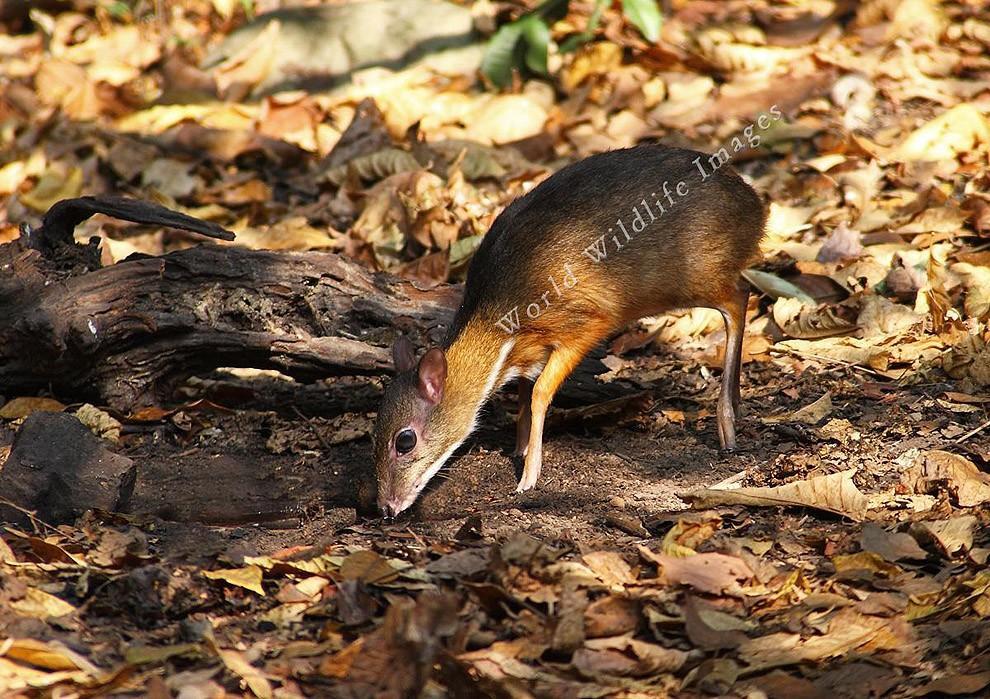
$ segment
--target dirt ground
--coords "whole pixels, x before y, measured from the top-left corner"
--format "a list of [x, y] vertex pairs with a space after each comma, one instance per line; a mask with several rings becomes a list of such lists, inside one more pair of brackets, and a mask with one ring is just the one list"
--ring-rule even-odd
[[[663, 349], [631, 352], [621, 375], [644, 390], [597, 415], [585, 405], [555, 408], [550, 417], [542, 481], [531, 493], [514, 494], [512, 390], [492, 401], [479, 430], [411, 511], [390, 523], [376, 517], [369, 440], [340, 428], [365, 423], [381, 388], [376, 380], [340, 381], [310, 386], [218, 374], [198, 384], [199, 397], [252, 396], [235, 411], [199, 406], [152, 427], [130, 425], [120, 449], [139, 464], [128, 514], [91, 513], [72, 527], [7, 538], [20, 557], [49, 560], [45, 590], [82, 604], [59, 624], [0, 613], [0, 626], [12, 638], [30, 638], [95, 659], [95, 674], [78, 681], [84, 696], [234, 696], [247, 689], [258, 696], [413, 696], [840, 697], [844, 699], [929, 695], [980, 696], [981, 676], [964, 670], [978, 664], [986, 626], [959, 607], [959, 592], [978, 583], [959, 559], [945, 567], [930, 553], [883, 533], [907, 549], [882, 554], [926, 559], [896, 566], [871, 553], [838, 554], [868, 544], [865, 525], [812, 509], [731, 506], [691, 511], [680, 494], [728, 480], [747, 486], [777, 486], [857, 468], [856, 484], [867, 495], [888, 493], [881, 524], [900, 517], [896, 500], [904, 470], [930, 449], [952, 448], [983, 464], [990, 458], [990, 436], [979, 430], [984, 412], [952, 412], [941, 396], [954, 388], [949, 382], [908, 385], [876, 381], [869, 371], [781, 357], [745, 365], [738, 452], [720, 454], [713, 414], [719, 372]], [[640, 582], [617, 583], [629, 561], [685, 545], [735, 551], [755, 577], [748, 592], [717, 593], [726, 569], [690, 582], [696, 594], [683, 597], [636, 565]], [[592, 603], [579, 591], [577, 612], [589, 650], [572, 651], [568, 634], [574, 590], [559, 570], [582, 570], [582, 560], [614, 591]], [[624, 611], [632, 599], [662, 646], [637, 641], [617, 655], [600, 636], [638, 627]], [[763, 422], [817, 401], [828, 391], [834, 408], [817, 424]], [[794, 656], [785, 637], [821, 614], [823, 645]], [[736, 617], [741, 603], [768, 637], [747, 639], [738, 629], [757, 627]], [[745, 674], [720, 652], [737, 647], [751, 667]], [[431, 594], [438, 587], [461, 601], [458, 615]], [[324, 584], [334, 579], [331, 595], [305, 596], [306, 582]], [[57, 566], [59, 557], [85, 555], [90, 567]], [[305, 416], [301, 406], [321, 406], [350, 413]], [[985, 530], [978, 530], [972, 556], [986, 550]], [[667, 662], [694, 668], [676, 681]], [[814, 659], [798, 673], [771, 669]], [[900, 614], [924, 615], [911, 630]], [[841, 607], [846, 595], [858, 600], [855, 612]], [[258, 570], [255, 583], [237, 577], [244, 570]], [[953, 512], [945, 501], [933, 513], [944, 516]], [[228, 670], [218, 675], [217, 656]]]
[[[622, 417], [582, 418], [580, 408], [555, 408], [550, 416], [541, 482], [531, 493], [515, 494], [514, 429], [514, 388], [508, 387], [487, 407], [481, 426], [408, 513], [383, 526], [375, 507], [373, 465], [367, 436], [340, 444], [314, 443], [313, 434], [329, 416], [310, 422], [280, 394], [274, 401], [261, 394], [236, 414], [200, 416], [208, 425], [196, 437], [164, 433], [133, 437], [124, 453], [141, 461], [131, 512], [209, 525], [219, 540], [229, 538], [263, 553], [294, 545], [307, 545], [359, 522], [371, 538], [399, 529], [433, 537], [451, 537], [468, 517], [480, 516], [483, 535], [497, 540], [520, 528], [537, 536], [591, 546], [635, 540], [609, 521], [609, 514], [649, 522], [689, 507], [678, 495], [740, 474], [743, 485], [767, 486], [857, 467], [863, 491], [881, 490], [896, 481], [905, 455], [951, 446], [956, 438], [982, 424], [982, 412], [954, 413], [938, 404], [938, 397], [954, 387], [949, 382], [906, 386], [877, 381], [860, 369], [791, 362], [748, 364], [743, 375], [743, 417], [739, 426], [739, 449], [733, 453], [720, 452], [713, 411], [719, 383], [718, 368], [702, 378], [699, 364], [661, 352], [643, 351], [634, 360], [664, 380], [641, 382], [653, 405]], [[349, 395], [352, 413], [375, 410], [377, 381], [352, 385], [295, 386], [294, 405], [317, 406], [316, 392], [331, 409]], [[823, 426], [761, 424], [760, 418], [792, 412], [819, 398], [830, 391], [835, 409]], [[295, 454], [274, 455], [266, 445], [276, 431], [303, 442]], [[963, 447], [979, 458], [990, 456], [990, 434], [975, 434]], [[213, 497], [217, 480], [234, 485], [221, 501]]]

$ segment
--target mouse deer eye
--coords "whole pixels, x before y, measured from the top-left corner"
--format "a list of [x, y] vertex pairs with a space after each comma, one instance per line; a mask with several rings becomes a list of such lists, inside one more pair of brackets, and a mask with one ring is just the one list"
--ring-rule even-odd
[[405, 428], [397, 433], [395, 439], [395, 445], [396, 451], [400, 454], [405, 454], [411, 451], [416, 446], [417, 438], [415, 431], [410, 428]]

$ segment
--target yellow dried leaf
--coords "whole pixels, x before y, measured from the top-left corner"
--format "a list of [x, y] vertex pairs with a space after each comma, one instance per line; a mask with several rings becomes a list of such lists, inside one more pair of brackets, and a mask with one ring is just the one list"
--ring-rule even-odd
[[967, 153], [990, 143], [990, 122], [972, 103], [962, 103], [929, 121], [911, 134], [888, 154], [893, 161], [930, 161], [953, 160], [961, 153]]
[[82, 189], [82, 170], [77, 167], [72, 167], [67, 174], [56, 169], [50, 169], [45, 172], [31, 191], [19, 196], [22, 202], [36, 211], [45, 212], [53, 205], [61, 200], [78, 197]]
[[561, 72], [561, 84], [565, 91], [571, 92], [589, 76], [607, 74], [616, 69], [622, 63], [622, 49], [619, 45], [606, 41], [586, 44], [580, 48], [571, 64]]
[[617, 585], [621, 586], [636, 583], [636, 577], [631, 567], [619, 553], [608, 551], [586, 553], [581, 558], [600, 580], [608, 586]]
[[43, 619], [64, 616], [76, 612], [76, 607], [50, 594], [35, 588], [28, 588], [24, 598], [10, 602], [10, 606], [17, 614]]
[[990, 315], [990, 267], [973, 265], [968, 263], [960, 262], [951, 266], [951, 271], [960, 276], [966, 292], [964, 302], [964, 309], [968, 317], [986, 321]]
[[26, 397], [19, 397], [10, 400], [0, 408], [0, 419], [14, 420], [23, 418], [35, 412], [60, 412], [64, 410], [65, 406], [58, 401], [50, 398]]
[[262, 699], [271, 699], [273, 692], [271, 684], [262, 671], [249, 663], [242, 654], [235, 650], [227, 649], [221, 649], [217, 647], [215, 651], [226, 667], [232, 672], [242, 678], [254, 695]]
[[805, 424], [813, 425], [817, 424], [831, 413], [833, 409], [831, 397], [831, 392], [826, 392], [825, 394], [813, 402], [795, 411], [786, 413], [782, 415], [766, 417], [760, 420], [765, 424], [775, 424], [787, 422], [797, 422]]
[[341, 564], [340, 571], [341, 576], [346, 579], [359, 580], [371, 584], [390, 582], [398, 576], [398, 572], [393, 568], [387, 559], [371, 550], [361, 550], [353, 553], [345, 558]]
[[218, 580], [247, 589], [260, 595], [265, 597], [265, 592], [262, 586], [262, 581], [263, 573], [261, 568], [255, 565], [248, 565], [244, 567], [233, 569], [224, 569], [212, 571], [204, 571], [203, 575], [209, 579]]
[[211, 0], [211, 3], [214, 9], [219, 15], [225, 19], [230, 19], [239, 4], [239, 0]]

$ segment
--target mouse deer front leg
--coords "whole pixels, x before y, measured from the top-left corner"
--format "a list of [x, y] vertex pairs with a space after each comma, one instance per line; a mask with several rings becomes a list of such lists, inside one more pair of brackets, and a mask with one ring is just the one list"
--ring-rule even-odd
[[566, 346], [562, 345], [553, 348], [544, 368], [532, 387], [531, 400], [531, 417], [528, 443], [526, 450], [523, 472], [516, 491], [521, 492], [534, 488], [539, 478], [542, 466], [542, 447], [545, 416], [555, 394], [563, 382], [574, 370], [589, 350], [597, 344], [608, 333], [608, 326], [599, 327], [585, 327], [586, 333], [581, 339], [574, 339]]

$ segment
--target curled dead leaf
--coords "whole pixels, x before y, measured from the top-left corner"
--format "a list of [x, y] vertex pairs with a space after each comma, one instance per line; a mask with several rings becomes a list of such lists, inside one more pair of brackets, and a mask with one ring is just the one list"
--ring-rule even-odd
[[742, 559], [719, 553], [701, 553], [685, 557], [677, 557], [651, 551], [643, 545], [638, 549], [643, 558], [657, 565], [659, 576], [669, 585], [684, 585], [709, 594], [719, 594], [737, 592], [739, 588], [739, 582], [753, 578], [753, 573]]
[[695, 507], [702, 508], [731, 504], [762, 506], [789, 506], [808, 507], [845, 516], [859, 522], [864, 516], [869, 506], [869, 500], [856, 486], [852, 478], [856, 470], [850, 469], [841, 472], [790, 483], [776, 487], [738, 488], [734, 489], [703, 489], [690, 492], [680, 495]]

